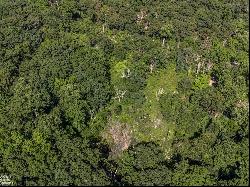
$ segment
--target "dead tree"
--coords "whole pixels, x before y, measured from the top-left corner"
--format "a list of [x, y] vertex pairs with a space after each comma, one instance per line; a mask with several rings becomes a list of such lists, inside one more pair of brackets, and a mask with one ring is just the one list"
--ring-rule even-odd
[[151, 60], [149, 68], [150, 68], [150, 73], [152, 73], [154, 68], [155, 68], [156, 64], [154, 60]]
[[54, 3], [57, 7], [58, 5], [58, 0], [48, 0], [49, 5], [52, 6]]
[[131, 74], [130, 69], [126, 69], [126, 70], [122, 72], [121, 78], [129, 78]]
[[122, 100], [126, 92], [126, 90], [124, 91], [116, 89], [116, 97], [115, 95], [114, 99], [118, 99], [119, 103], [121, 100], [121, 98]]
[[163, 94], [164, 94], [164, 89], [163, 88], [159, 88], [158, 92], [157, 90], [156, 93], [156, 97], [157, 101], [159, 101], [159, 97]]

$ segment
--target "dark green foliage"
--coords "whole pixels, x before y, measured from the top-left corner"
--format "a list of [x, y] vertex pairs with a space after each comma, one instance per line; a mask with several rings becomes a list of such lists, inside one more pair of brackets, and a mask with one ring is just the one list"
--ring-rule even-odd
[[122, 157], [117, 160], [117, 164], [115, 174], [119, 180], [119, 184], [124, 185], [137, 185], [135, 186], [142, 185], [148, 186], [157, 185], [164, 185], [169, 184], [170, 181], [171, 171], [168, 167], [168, 165], [165, 160], [163, 154], [161, 150], [158, 146], [153, 143], [143, 143], [134, 147], [126, 152]]
[[[2, 185], [2, 176], [9, 176], [14, 185], [82, 185], [86, 186], [117, 185], [145, 186], [152, 185], [190, 186], [205, 185], [218, 185], [247, 186], [249, 182], [249, 79], [249, 17], [248, 2], [244, 0], [197, 0], [193, 1], [183, 0], [46, 0], [29, 1], [25, 0], [16, 0], [12, 1], [2, 0], [0, 4], [0, 185]], [[119, 154], [113, 153], [113, 147], [119, 147]]]

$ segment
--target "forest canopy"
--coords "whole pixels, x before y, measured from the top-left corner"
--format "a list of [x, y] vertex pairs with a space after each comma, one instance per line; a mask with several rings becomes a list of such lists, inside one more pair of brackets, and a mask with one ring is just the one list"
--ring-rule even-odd
[[67, 185], [86, 186], [118, 185], [143, 186], [161, 185], [172, 186], [226, 185], [249, 186], [249, 23], [249, 5], [247, 0], [78, 0], [0, 0], [0, 186], [5, 175], [14, 185], [41, 186]]

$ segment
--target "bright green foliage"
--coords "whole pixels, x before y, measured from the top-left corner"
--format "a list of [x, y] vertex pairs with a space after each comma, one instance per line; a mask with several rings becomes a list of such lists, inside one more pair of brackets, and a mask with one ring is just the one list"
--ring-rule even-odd
[[197, 77], [194, 82], [193, 88], [196, 90], [203, 89], [203, 88], [207, 88], [209, 85], [209, 76], [205, 75], [200, 75], [202, 76]]
[[173, 36], [174, 29], [172, 24], [170, 23], [168, 23], [164, 25], [161, 29], [160, 33], [162, 37], [169, 39]]

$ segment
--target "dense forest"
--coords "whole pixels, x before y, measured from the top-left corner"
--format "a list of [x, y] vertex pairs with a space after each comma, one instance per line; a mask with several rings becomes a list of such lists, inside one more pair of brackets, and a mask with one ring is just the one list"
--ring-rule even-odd
[[248, 0], [21, 0], [0, 0], [0, 176], [8, 176], [14, 185], [61, 185], [89, 185], [100, 186], [104, 185], [135, 186], [165, 185], [170, 186], [228, 185], [247, 186], [249, 182], [249, 102], [248, 98], [249, 78], [249, 9]]

